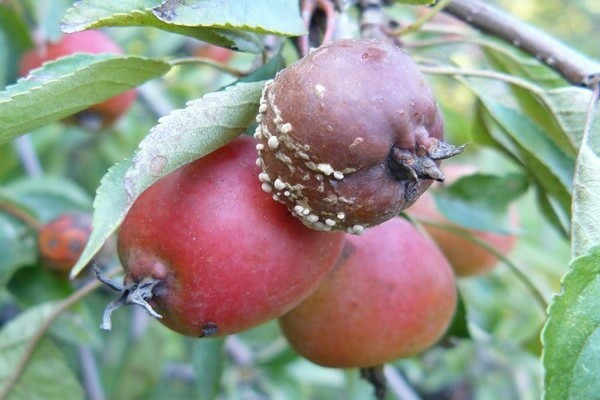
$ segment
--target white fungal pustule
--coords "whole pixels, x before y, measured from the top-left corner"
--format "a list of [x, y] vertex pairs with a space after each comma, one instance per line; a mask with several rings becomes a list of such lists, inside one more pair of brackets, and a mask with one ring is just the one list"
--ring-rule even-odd
[[311, 223], [314, 223], [318, 221], [319, 219], [319, 217], [317, 215], [313, 214], [308, 214], [310, 215], [306, 216], [306, 220]]
[[257, 144], [256, 145], [256, 150], [260, 151], [264, 149], [264, 145], [260, 143], [259, 143]]
[[294, 207], [294, 211], [299, 215], [302, 215], [304, 211], [304, 207], [300, 206], [301, 205], [297, 205]]
[[325, 221], [325, 224], [328, 226], [332, 227], [336, 225], [336, 221], [332, 220], [334, 219], [327, 218]]
[[327, 163], [320, 163], [318, 164], [317, 165], [317, 169], [323, 173], [328, 176], [334, 173], [335, 171], [331, 165]]
[[273, 150], [277, 149], [279, 145], [279, 141], [277, 137], [276, 136], [272, 136], [268, 139], [267, 143], [269, 148]]
[[264, 182], [266, 183], [262, 183], [261, 187], [263, 191], [267, 193], [271, 193], [273, 190], [271, 184]]
[[255, 130], [253, 137], [257, 140], [260, 140], [262, 137], [262, 129], [259, 125]]
[[261, 158], [260, 157], [256, 159], [255, 163], [257, 166], [262, 168], [263, 167], [263, 163]]
[[265, 182], [271, 182], [271, 180], [268, 174], [264, 172], [261, 172], [258, 176], [259, 180], [264, 183]]
[[260, 104], [259, 109], [259, 113], [265, 113], [267, 110], [267, 104], [263, 102], [264, 103]]
[[347, 228], [347, 232], [353, 234], [359, 235], [363, 233], [365, 228], [363, 225], [356, 224], [351, 227]]
[[315, 84], [313, 90], [314, 88], [314, 92], [317, 97], [322, 100], [326, 89], [323, 85], [319, 84]]
[[292, 126], [290, 123], [286, 123], [282, 125], [281, 125], [279, 129], [279, 131], [283, 134], [289, 134], [292, 130]]
[[273, 184], [276, 190], [281, 190], [285, 189], [286, 185], [285, 184], [281, 179], [277, 178], [274, 182]]
[[338, 180], [342, 180], [344, 178], [344, 174], [343, 173], [339, 171], [335, 171], [333, 174], [334, 178]]
[[340, 212], [337, 214], [337, 218], [340, 220], [344, 220], [345, 216], [346, 215], [342, 212]]

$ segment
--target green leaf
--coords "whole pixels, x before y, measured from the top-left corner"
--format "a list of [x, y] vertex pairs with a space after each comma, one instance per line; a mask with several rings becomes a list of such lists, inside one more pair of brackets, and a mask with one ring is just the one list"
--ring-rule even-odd
[[465, 227], [481, 231], [486, 231], [500, 233], [514, 233], [508, 221], [508, 207], [511, 202], [526, 192], [528, 188], [528, 178], [520, 173], [513, 173], [505, 176], [499, 176], [487, 174], [476, 174], [464, 177], [444, 189], [438, 189], [433, 192], [437, 208], [451, 221]]
[[0, 213], [0, 255], [0, 286], [4, 286], [13, 275], [18, 268], [35, 263], [37, 256], [37, 247], [35, 237], [30, 230], [24, 225], [16, 221], [5, 214]]
[[190, 26], [215, 27], [239, 30], [246, 30], [266, 34], [274, 34], [286, 36], [299, 36], [307, 33], [300, 15], [300, 9], [296, 0], [254, 0], [250, 2], [241, 2], [237, 0], [167, 0], [154, 9], [154, 14], [161, 20], [174, 25]]
[[520, 160], [526, 167], [528, 172], [545, 191], [556, 199], [564, 210], [569, 213], [571, 204], [571, 194], [573, 182], [574, 160], [561, 151], [527, 116], [520, 114], [514, 109], [506, 106], [481, 93], [477, 93], [489, 114], [502, 130], [505, 136], [507, 150]]
[[[43, 340], [36, 348], [24, 372], [8, 394], [8, 399], [47, 399], [54, 398], [83, 399], [83, 391], [61, 353], [49, 340]], [[44, 322], [57, 307], [57, 303], [45, 303], [29, 309], [10, 321], [0, 332], [0, 394], [6, 390], [9, 378], [15, 373], [15, 367], [24, 356], [27, 350], [27, 346]]]
[[535, 93], [517, 85], [508, 86], [513, 93], [520, 106], [521, 111], [536, 122], [562, 151], [574, 157], [577, 149], [571, 142], [560, 125], [555, 118], [549, 118], [549, 109], [546, 100], [542, 97], [545, 89], [552, 89], [567, 85], [565, 81], [555, 72], [533, 57], [524, 56], [522, 52], [499, 41], [485, 40], [490, 43], [485, 47], [484, 52], [495, 68], [514, 76], [521, 76], [534, 83], [539, 88]]
[[73, 181], [59, 176], [41, 176], [39, 177], [24, 178], [12, 182], [5, 187], [5, 193], [8, 194], [17, 201], [21, 207], [26, 207], [33, 212], [38, 219], [43, 222], [53, 219], [63, 213], [78, 210], [89, 210], [91, 207], [92, 199], [87, 192]]
[[[542, 99], [550, 111], [550, 113], [563, 130], [572, 147], [577, 151], [580, 147], [583, 135], [588, 109], [592, 94], [591, 90], [571, 86], [557, 89], [548, 90], [542, 93]], [[600, 132], [600, 118], [595, 118], [592, 130], [597, 133]]]
[[130, 0], [125, 2], [120, 0], [82, 0], [74, 4], [72, 8], [67, 11], [61, 24], [62, 30], [67, 33], [71, 33], [88, 29], [107, 27], [145, 26], [157, 28], [166, 31], [191, 37], [217, 45], [237, 50], [254, 53], [261, 53], [263, 45], [255, 34], [248, 32], [242, 32], [229, 30], [218, 27], [186, 26], [167, 23], [158, 19], [152, 8], [160, 6], [162, 0]]
[[94, 203], [93, 230], [80, 258], [71, 271], [71, 277], [74, 277], [85, 268], [95, 255], [101, 248], [106, 240], [114, 233], [124, 218], [126, 213], [128, 200], [124, 189], [125, 185], [124, 177], [131, 164], [131, 161], [125, 161], [110, 168], [106, 175], [102, 178]]
[[[578, 256], [586, 253], [590, 248], [600, 245], [600, 126], [592, 124], [581, 146], [575, 170], [572, 212], [572, 236], [571, 247], [573, 256]], [[600, 112], [596, 103], [590, 117], [592, 121], [600, 122]]]
[[438, 0], [396, 0], [394, 1], [401, 4], [414, 5], [429, 5], [433, 4]]
[[459, 291], [458, 298], [457, 307], [451, 323], [444, 337], [451, 338], [470, 339], [471, 335], [468, 326], [467, 309], [466, 309], [464, 300], [462, 296]]
[[160, 119], [159, 123], [140, 144], [131, 166], [125, 177], [127, 196], [130, 204], [148, 187], [170, 172], [221, 147], [246, 130], [255, 119], [264, 82], [242, 83], [228, 88], [224, 91], [210, 93], [199, 99], [189, 102], [185, 109], [176, 110], [167, 116]]
[[111, 385], [111, 392], [109, 398], [116, 399], [147, 399], [150, 391], [159, 379], [164, 370], [162, 368], [165, 363], [166, 348], [165, 343], [173, 341], [173, 332], [154, 322], [152, 322], [140, 337], [130, 342], [127, 347], [126, 353], [119, 371], [117, 379], [119, 379]]
[[280, 52], [274, 56], [266, 63], [259, 68], [247, 75], [240, 78], [236, 81], [231, 84], [226, 86], [227, 87], [233, 86], [239, 83], [250, 83], [254, 82], [265, 81], [274, 78], [278, 72], [286, 67], [285, 59]]
[[195, 341], [192, 350], [192, 364], [194, 371], [198, 399], [203, 400], [211, 400], [215, 398], [219, 392], [222, 377], [224, 370], [225, 358], [224, 349], [225, 337], [218, 337], [216, 338], [205, 338]]
[[61, 119], [133, 88], [148, 80], [162, 75], [170, 70], [170, 65], [158, 60], [107, 54], [76, 54], [45, 64], [42, 68], [32, 71], [28, 77], [0, 93], [0, 144], [31, 130]]
[[162, 118], [141, 143], [133, 161], [113, 166], [101, 181], [94, 204], [93, 231], [80, 259], [72, 269], [71, 276], [76, 276], [90, 261], [100, 249], [107, 238], [114, 233], [124, 218], [130, 206], [145, 189], [170, 172], [215, 150], [227, 143], [244, 131], [255, 119], [264, 82], [242, 83], [222, 91], [208, 94], [197, 100], [189, 102], [185, 109], [177, 110]]
[[22, 56], [25, 51], [33, 46], [28, 27], [24, 20], [12, 9], [7, 6], [0, 4], [0, 59], [4, 61], [0, 65], [0, 87], [5, 86], [9, 82], [16, 80], [18, 73], [18, 66]]
[[600, 391], [600, 323], [600, 247], [595, 247], [586, 255], [574, 259], [571, 264], [571, 271], [564, 277], [561, 294], [555, 297], [549, 309], [549, 317], [542, 333], [542, 340], [544, 347], [542, 359], [545, 370], [544, 398], [548, 400], [579, 399], [584, 400], [597, 398]]

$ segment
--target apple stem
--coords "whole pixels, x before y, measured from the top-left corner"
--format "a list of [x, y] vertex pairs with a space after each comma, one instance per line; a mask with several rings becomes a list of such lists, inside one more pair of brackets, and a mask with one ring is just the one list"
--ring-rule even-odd
[[112, 326], [111, 317], [114, 311], [122, 307], [133, 304], [140, 306], [145, 309], [148, 314], [158, 319], [163, 317], [153, 309], [148, 302], [154, 295], [152, 291], [157, 284], [161, 281], [151, 277], [146, 277], [141, 281], [123, 285], [104, 276], [99, 268], [95, 266], [95, 271], [97, 279], [112, 289], [120, 292], [120, 297], [110, 302], [106, 307], [103, 314], [103, 321], [100, 328], [104, 330], [111, 330]]

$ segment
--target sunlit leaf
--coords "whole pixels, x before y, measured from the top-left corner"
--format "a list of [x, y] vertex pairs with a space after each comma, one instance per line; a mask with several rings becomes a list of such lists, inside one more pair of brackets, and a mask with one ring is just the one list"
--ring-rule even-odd
[[297, 2], [293, 0], [254, 0], [247, 2], [236, 0], [167, 0], [154, 9], [154, 14], [161, 20], [170, 24], [189, 26], [215, 27], [240, 30], [247, 30], [262, 33], [276, 34], [288, 36], [298, 36], [307, 33], [300, 15], [300, 9]]
[[135, 57], [105, 54], [78, 54], [47, 63], [41, 68], [32, 71], [28, 77], [0, 92], [0, 144], [31, 130], [61, 119], [133, 88], [148, 80], [162, 75], [169, 71], [170, 65], [162, 61]]
[[154, 13], [152, 9], [161, 5], [162, 0], [132, 0], [128, 1], [114, 0], [81, 0], [68, 10], [61, 24], [62, 31], [69, 33], [104, 27], [144, 26], [157, 28], [166, 31], [191, 37], [217, 45], [247, 52], [260, 53], [262, 46], [257, 36], [250, 32], [235, 31], [215, 26], [189, 26], [172, 24], [161, 21]]
[[[600, 245], [600, 128], [599, 124], [592, 124], [581, 146], [575, 171], [572, 213], [572, 239], [571, 244], [573, 257], [584, 254], [592, 247]], [[597, 103], [592, 113], [593, 121], [600, 121], [600, 113]]]

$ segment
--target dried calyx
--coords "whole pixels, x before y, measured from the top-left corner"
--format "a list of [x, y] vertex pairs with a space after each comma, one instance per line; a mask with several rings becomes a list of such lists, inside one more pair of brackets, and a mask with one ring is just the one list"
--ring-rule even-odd
[[320, 48], [286, 69], [265, 86], [260, 104], [255, 136], [260, 142], [257, 147], [259, 155], [258, 164], [263, 170], [259, 177], [264, 191], [272, 192], [275, 200], [285, 203], [293, 214], [302, 220], [305, 225], [318, 230], [344, 230], [351, 233], [361, 233], [365, 228], [388, 220], [412, 204], [434, 180], [442, 181], [444, 177], [439, 168], [440, 160], [459, 154], [464, 149], [443, 142], [443, 121], [434, 97], [417, 67], [401, 49], [385, 43], [371, 40], [341, 40]]

